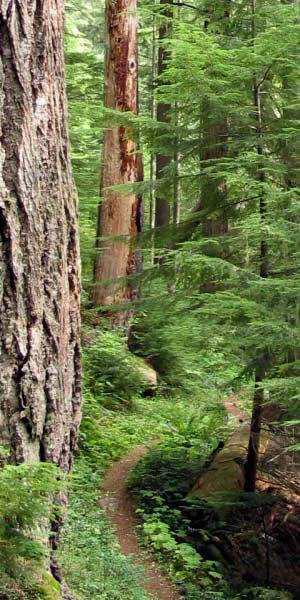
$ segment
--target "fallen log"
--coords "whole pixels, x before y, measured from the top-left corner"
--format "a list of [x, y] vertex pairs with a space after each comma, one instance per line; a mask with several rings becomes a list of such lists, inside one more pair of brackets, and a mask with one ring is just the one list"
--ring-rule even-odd
[[[212, 496], [243, 491], [245, 482], [244, 463], [246, 458], [249, 439], [250, 424], [247, 423], [240, 426], [232, 435], [221, 450], [217, 453], [206, 471], [200, 477], [197, 481], [189, 494], [189, 498], [199, 498], [207, 500]], [[262, 431], [260, 441], [260, 457], [266, 452], [270, 439], [271, 434]]]

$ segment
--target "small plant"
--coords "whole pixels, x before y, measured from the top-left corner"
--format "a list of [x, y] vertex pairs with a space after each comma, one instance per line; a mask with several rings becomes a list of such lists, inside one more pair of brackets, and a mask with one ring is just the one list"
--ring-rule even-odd
[[192, 545], [186, 542], [178, 541], [177, 537], [180, 532], [174, 533], [168, 524], [158, 518], [154, 515], [146, 517], [142, 527], [143, 536], [146, 541], [152, 548], [157, 555], [157, 553], [168, 560], [171, 575], [174, 580], [181, 583], [186, 581], [201, 580], [204, 586], [213, 584], [214, 581], [218, 581], [222, 579], [217, 562], [210, 560], [204, 560], [202, 556], [198, 553]]

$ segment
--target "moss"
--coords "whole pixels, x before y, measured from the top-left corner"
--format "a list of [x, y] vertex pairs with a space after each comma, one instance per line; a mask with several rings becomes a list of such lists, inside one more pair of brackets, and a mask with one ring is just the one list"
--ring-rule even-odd
[[39, 595], [41, 600], [62, 600], [60, 584], [54, 578], [50, 573], [45, 573], [42, 578], [42, 582], [39, 588]]

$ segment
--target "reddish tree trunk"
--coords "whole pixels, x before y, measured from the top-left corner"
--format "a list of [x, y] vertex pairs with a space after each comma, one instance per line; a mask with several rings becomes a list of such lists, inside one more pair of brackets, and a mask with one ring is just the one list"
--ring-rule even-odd
[[[122, 193], [108, 189], [113, 185], [133, 183], [139, 180], [139, 163], [136, 143], [129, 128], [115, 126], [105, 130], [104, 139], [101, 188], [103, 199], [99, 207], [98, 216], [96, 254], [94, 269], [94, 285], [92, 293], [93, 305], [118, 305], [133, 300], [135, 296], [135, 286], [130, 284], [129, 276], [134, 276], [138, 268], [136, 245], [137, 235], [141, 228], [141, 200], [132, 191]], [[107, 0], [106, 13], [107, 40], [105, 70], [105, 107], [121, 111], [137, 113], [137, 29], [136, 0]], [[123, 321], [126, 313], [122, 313], [117, 320]]]
[[46, 460], [59, 464], [65, 470], [69, 470], [80, 418], [79, 271], [79, 259], [77, 225], [77, 201], [72, 178], [67, 129], [67, 114], [64, 80], [63, 39], [63, 3], [58, 0], [21, 2], [0, 0], [0, 281], [0, 408], [1, 442], [9, 446], [12, 457], [16, 462]]

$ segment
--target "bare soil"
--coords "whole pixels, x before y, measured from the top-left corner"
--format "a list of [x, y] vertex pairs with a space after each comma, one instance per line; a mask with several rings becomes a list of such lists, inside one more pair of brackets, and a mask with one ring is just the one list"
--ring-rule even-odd
[[137, 564], [143, 568], [145, 577], [143, 588], [156, 600], [182, 600], [182, 597], [173, 585], [163, 575], [158, 565], [154, 562], [153, 557], [141, 548], [135, 529], [136, 525], [135, 512], [136, 507], [133, 498], [128, 494], [127, 487], [127, 479], [130, 472], [136, 464], [149, 450], [146, 446], [141, 445], [136, 447], [128, 454], [120, 460], [112, 465], [108, 471], [102, 486], [102, 494], [100, 502], [116, 532], [118, 541], [123, 554], [132, 556]]

